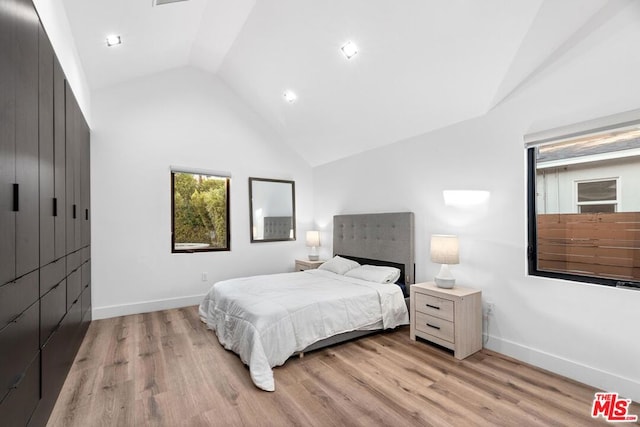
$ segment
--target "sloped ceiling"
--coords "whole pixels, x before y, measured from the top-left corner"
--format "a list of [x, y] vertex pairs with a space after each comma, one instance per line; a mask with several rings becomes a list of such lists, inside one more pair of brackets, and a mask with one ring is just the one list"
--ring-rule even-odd
[[[581, 44], [619, 12], [640, 3], [633, 0], [407, 0], [395, 2], [384, 0], [193, 0], [152, 7], [152, 0], [63, 0], [65, 8], [89, 84], [95, 90], [160, 71], [183, 66], [195, 66], [218, 76], [264, 119], [312, 166], [318, 165], [482, 115]], [[359, 52], [351, 61], [344, 58], [339, 47], [349, 39], [357, 44]], [[123, 45], [107, 49], [104, 38], [111, 33], [121, 34]], [[298, 94], [298, 102], [289, 105], [281, 96], [286, 89]]]

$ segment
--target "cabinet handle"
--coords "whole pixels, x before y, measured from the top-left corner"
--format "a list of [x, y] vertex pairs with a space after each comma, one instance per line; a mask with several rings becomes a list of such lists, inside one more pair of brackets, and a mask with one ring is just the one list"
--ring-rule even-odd
[[14, 182], [13, 187], [13, 212], [18, 212], [19, 210], [19, 184]]
[[54, 197], [53, 200], [53, 216], [56, 217], [58, 216], [57, 203], [57, 198]]
[[76, 219], [77, 216], [76, 211], [76, 204], [73, 204], [72, 207], [72, 218], [75, 219]]
[[426, 326], [439, 330], [441, 329], [440, 327], [427, 323], [426, 322]]
[[89, 218], [89, 216], [88, 209], [85, 209], [85, 220], [88, 220]]
[[24, 315], [26, 311], [24, 311], [21, 313], [13, 319], [12, 319], [10, 323], [17, 323]]
[[427, 307], [438, 310], [440, 310], [440, 307], [428, 304], [425, 304], [426, 306]]
[[55, 333], [61, 328], [62, 324], [62, 322], [59, 322], [51, 332], [50, 335], [51, 336]]
[[25, 371], [18, 376], [10, 388], [11, 389], [17, 389], [23, 380], [25, 376]]

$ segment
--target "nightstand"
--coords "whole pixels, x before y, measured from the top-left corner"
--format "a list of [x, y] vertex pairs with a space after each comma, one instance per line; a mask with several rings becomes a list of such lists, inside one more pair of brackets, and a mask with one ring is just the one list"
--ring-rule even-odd
[[410, 289], [410, 313], [411, 317], [410, 330], [410, 338], [414, 340], [419, 337], [454, 351], [454, 358], [463, 359], [476, 352], [482, 348], [482, 326], [481, 291], [459, 286], [449, 289], [438, 288], [433, 282], [412, 285]]
[[315, 269], [325, 262], [321, 260], [317, 261], [313, 261], [296, 259], [295, 262], [295, 271], [302, 271], [311, 269]]

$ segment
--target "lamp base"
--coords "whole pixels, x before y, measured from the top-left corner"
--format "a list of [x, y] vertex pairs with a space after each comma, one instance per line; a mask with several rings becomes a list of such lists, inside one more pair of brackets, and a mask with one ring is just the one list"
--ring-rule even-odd
[[455, 283], [455, 278], [453, 277], [447, 264], [442, 264], [440, 270], [438, 274], [434, 279], [437, 286], [441, 288], [450, 289], [454, 287]]
[[453, 278], [443, 278], [435, 277], [434, 280], [436, 284], [437, 287], [441, 288], [450, 289], [454, 287], [455, 283], [455, 279]]
[[318, 261], [319, 259], [319, 255], [308, 255], [309, 260], [312, 261]]

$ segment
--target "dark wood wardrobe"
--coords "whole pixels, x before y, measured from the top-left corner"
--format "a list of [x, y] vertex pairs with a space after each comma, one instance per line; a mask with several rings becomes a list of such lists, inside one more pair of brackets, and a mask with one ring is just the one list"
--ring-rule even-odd
[[31, 0], [0, 0], [0, 424], [10, 426], [45, 425], [91, 319], [90, 242], [89, 129]]

